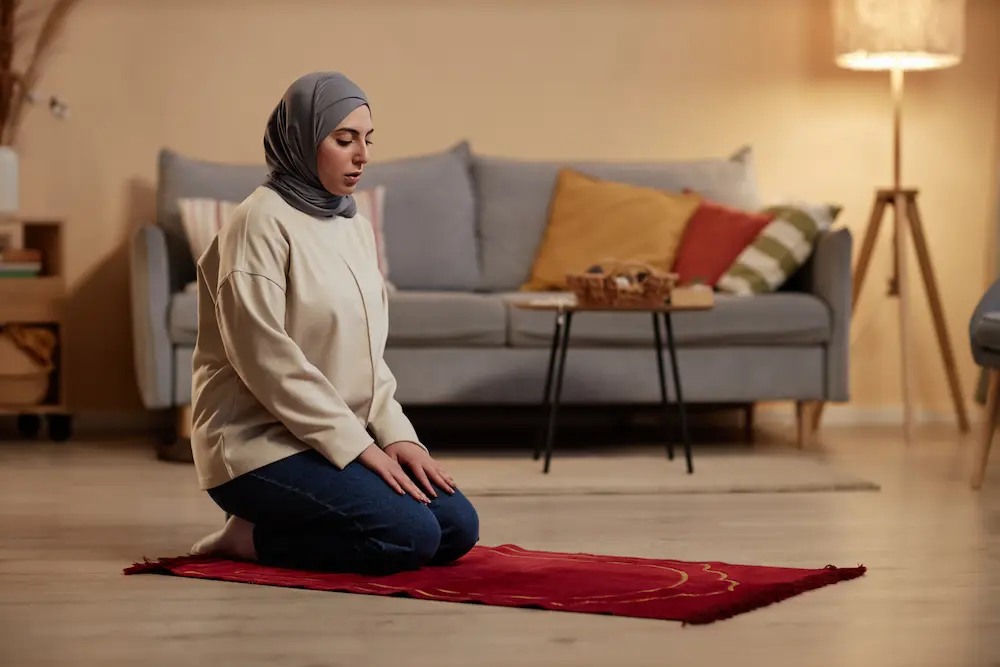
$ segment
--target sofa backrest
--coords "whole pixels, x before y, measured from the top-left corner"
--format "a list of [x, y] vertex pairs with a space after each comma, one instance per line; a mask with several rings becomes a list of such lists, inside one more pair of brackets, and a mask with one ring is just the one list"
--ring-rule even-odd
[[[468, 143], [461, 142], [449, 149], [433, 154], [373, 163], [366, 166], [360, 187], [364, 189], [383, 185], [386, 191], [383, 224], [390, 279], [400, 289], [474, 290], [480, 282], [475, 220], [476, 210], [471, 174], [471, 159]], [[169, 149], [160, 150], [157, 195], [157, 224], [167, 231], [173, 286], [174, 291], [195, 279], [195, 266], [180, 218], [177, 200], [184, 197], [203, 197], [240, 202], [266, 179], [266, 165], [224, 164], [185, 157]]]
[[200, 160], [187, 157], [169, 149], [161, 149], [158, 158], [158, 179], [156, 199], [156, 222], [166, 232], [171, 269], [172, 291], [177, 291], [196, 278], [195, 265], [181, 220], [178, 199], [200, 197], [239, 202], [246, 198], [266, 178], [267, 170], [264, 165], [237, 165]]
[[761, 202], [751, 148], [745, 146], [728, 158], [650, 162], [542, 161], [531, 161], [473, 155], [473, 171], [479, 214], [479, 236], [482, 270], [481, 290], [504, 291], [517, 290], [528, 278], [547, 225], [550, 201], [560, 168], [569, 167], [594, 177], [678, 192], [688, 187], [717, 202], [751, 210], [760, 208]]
[[479, 254], [476, 227], [476, 203], [471, 171], [471, 154], [469, 144], [463, 141], [441, 152], [372, 163], [366, 166], [359, 188], [385, 187], [385, 207], [383, 223], [390, 281], [399, 289], [468, 291], [476, 289], [480, 281]]
[[[742, 148], [729, 158], [652, 162], [534, 161], [474, 155], [464, 140], [441, 152], [368, 164], [360, 188], [385, 187], [384, 234], [390, 281], [402, 290], [516, 291], [527, 278], [546, 228], [550, 201], [559, 170], [565, 166], [601, 178], [675, 191], [690, 188], [717, 202], [747, 209], [758, 209], [761, 204], [751, 148]], [[167, 233], [173, 291], [195, 280], [195, 266], [182, 225], [177, 200], [184, 197], [202, 197], [241, 202], [267, 177], [265, 164], [226, 164], [187, 157], [165, 148], [158, 155], [157, 222]]]

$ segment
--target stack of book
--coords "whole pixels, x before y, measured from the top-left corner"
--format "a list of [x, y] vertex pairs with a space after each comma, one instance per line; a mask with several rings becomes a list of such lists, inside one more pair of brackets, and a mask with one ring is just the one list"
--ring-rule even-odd
[[5, 249], [0, 254], [0, 278], [13, 278], [36, 277], [42, 272], [42, 256], [40, 250], [30, 249]]

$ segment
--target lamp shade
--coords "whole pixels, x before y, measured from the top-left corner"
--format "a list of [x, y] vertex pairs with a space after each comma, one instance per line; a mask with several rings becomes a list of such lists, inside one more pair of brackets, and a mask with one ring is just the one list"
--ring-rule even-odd
[[858, 70], [919, 70], [938, 69], [957, 65], [964, 55], [966, 0], [832, 0], [835, 39], [836, 63], [841, 67]]

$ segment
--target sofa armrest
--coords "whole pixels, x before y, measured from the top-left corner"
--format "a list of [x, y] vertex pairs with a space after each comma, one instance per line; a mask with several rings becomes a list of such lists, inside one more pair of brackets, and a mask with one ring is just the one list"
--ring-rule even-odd
[[852, 252], [853, 240], [851, 232], [845, 227], [822, 232], [817, 240], [814, 251], [804, 276], [803, 289], [823, 299], [830, 307], [832, 330], [831, 339], [827, 346], [826, 358], [825, 401], [849, 401], [850, 329], [851, 325], [853, 280], [852, 275]]
[[173, 346], [169, 335], [168, 322], [170, 299], [170, 274], [166, 235], [158, 226], [146, 224], [140, 227], [132, 237], [130, 248], [130, 295], [135, 373], [142, 402], [149, 409], [172, 407], [173, 363]]

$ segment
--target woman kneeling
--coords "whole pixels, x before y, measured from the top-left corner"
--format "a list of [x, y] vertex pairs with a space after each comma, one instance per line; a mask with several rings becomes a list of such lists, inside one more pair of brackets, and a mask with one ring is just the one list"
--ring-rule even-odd
[[264, 140], [269, 177], [237, 207], [198, 263], [198, 334], [193, 358], [192, 449], [201, 487], [230, 517], [222, 529], [196, 543], [191, 552], [250, 560], [281, 567], [383, 574], [452, 562], [470, 551], [480, 537], [477, 512], [421, 442], [395, 397], [396, 381], [383, 357], [388, 330], [387, 289], [379, 268], [372, 224], [358, 213], [352, 196], [368, 160], [373, 124], [366, 96], [356, 85], [338, 73], [312, 73], [293, 82], [268, 119]]

